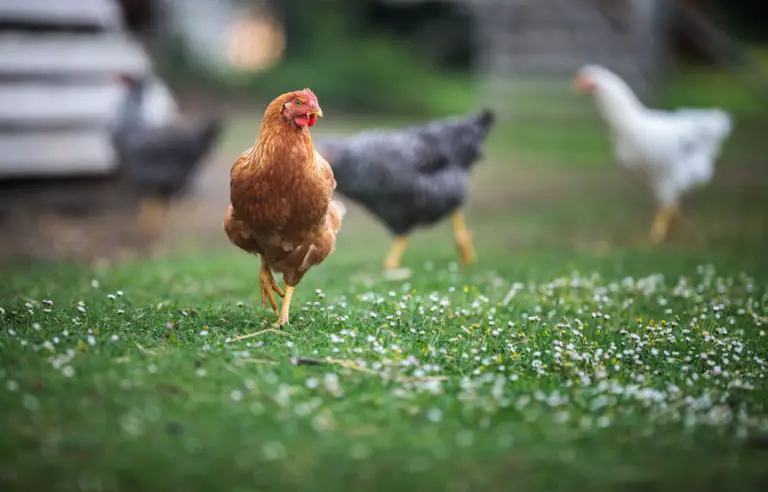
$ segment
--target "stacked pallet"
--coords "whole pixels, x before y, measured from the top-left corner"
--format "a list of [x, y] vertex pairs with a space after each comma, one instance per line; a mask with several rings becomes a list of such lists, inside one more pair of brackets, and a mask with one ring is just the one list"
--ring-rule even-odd
[[[115, 0], [52, 1], [48, 0], [3, 0], [0, 4], [0, 179], [102, 176], [113, 173], [118, 165], [109, 137], [110, 127], [125, 91], [114, 78], [118, 72], [147, 73], [150, 69], [150, 61], [146, 52], [124, 29], [120, 7]], [[147, 110], [151, 119], [164, 119], [175, 111], [173, 100], [163, 86], [157, 86], [151, 95]]]

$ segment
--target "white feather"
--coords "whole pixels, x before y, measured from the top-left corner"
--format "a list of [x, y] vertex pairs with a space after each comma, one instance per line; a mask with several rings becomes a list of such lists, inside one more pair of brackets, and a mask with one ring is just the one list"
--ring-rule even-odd
[[338, 200], [333, 200], [332, 203], [336, 208], [339, 212], [342, 218], [346, 215], [347, 211], [347, 209], [345, 205], [342, 201]]

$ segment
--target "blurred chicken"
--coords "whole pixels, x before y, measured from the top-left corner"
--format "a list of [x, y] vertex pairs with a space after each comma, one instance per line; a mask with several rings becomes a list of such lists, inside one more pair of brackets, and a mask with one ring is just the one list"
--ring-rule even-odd
[[680, 218], [680, 199], [683, 194], [696, 186], [709, 183], [714, 175], [715, 162], [721, 151], [722, 146], [732, 130], [732, 121], [728, 114], [718, 109], [682, 109], [675, 111], [663, 111], [646, 108], [638, 99], [627, 84], [614, 73], [600, 66], [590, 65], [581, 68], [574, 79], [575, 89], [584, 94], [592, 94], [603, 117], [609, 125], [612, 136], [615, 156], [619, 163], [628, 168], [638, 169], [646, 175], [659, 208], [653, 221], [650, 233], [651, 240], [656, 244], [666, 238], [673, 220]]
[[317, 148], [329, 161], [338, 183], [338, 191], [361, 204], [383, 222], [396, 237], [394, 244], [385, 261], [385, 268], [391, 270], [399, 267], [409, 234], [415, 227], [433, 225], [451, 213], [453, 232], [462, 265], [466, 265], [476, 258], [471, 238], [460, 210], [466, 199], [472, 166], [482, 157], [482, 146], [495, 119], [493, 112], [484, 110], [462, 118], [448, 118], [393, 131], [366, 131], [347, 138], [326, 139], [318, 142]]
[[157, 90], [150, 78], [139, 78], [129, 75], [121, 75], [120, 79], [127, 87], [126, 95], [119, 112], [112, 138], [122, 166], [130, 181], [142, 198], [142, 209], [138, 221], [141, 229], [153, 233], [161, 222], [164, 210], [169, 200], [186, 191], [199, 164], [207, 153], [215, 144], [221, 132], [221, 122], [219, 118], [212, 118], [200, 123], [182, 125], [154, 115], [154, 121], [147, 116], [145, 101], [150, 90]]
[[[317, 98], [309, 89], [284, 94], [273, 100], [266, 110], [259, 134], [253, 147], [242, 153], [231, 169], [230, 178], [230, 205], [226, 212], [223, 227], [231, 242], [248, 253], [261, 255], [261, 271], [259, 276], [262, 308], [269, 301], [271, 308], [278, 313], [274, 293], [284, 298], [276, 325], [288, 324], [291, 299], [295, 288], [309, 268], [320, 263], [333, 251], [344, 211], [341, 205], [331, 200], [336, 184], [333, 173], [328, 164], [314, 149], [309, 129], [322, 114]], [[273, 271], [283, 274], [286, 285], [284, 292], [273, 279]]]

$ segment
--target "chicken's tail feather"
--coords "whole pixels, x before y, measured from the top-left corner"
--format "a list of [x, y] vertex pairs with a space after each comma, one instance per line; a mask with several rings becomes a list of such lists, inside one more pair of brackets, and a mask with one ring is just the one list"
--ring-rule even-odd
[[718, 144], [725, 140], [732, 133], [733, 127], [733, 120], [729, 113], [720, 109], [680, 109], [674, 113], [679, 117], [690, 119], [697, 128], [702, 137], [716, 141]]
[[720, 110], [714, 110], [710, 118], [708, 125], [714, 137], [718, 139], [721, 142], [727, 138], [732, 133], [733, 127], [733, 119], [727, 112]]
[[494, 111], [488, 108], [483, 108], [479, 113], [477, 118], [477, 122], [484, 128], [488, 128], [495, 123], [496, 119], [496, 115]]
[[221, 133], [223, 125], [222, 118], [217, 116], [212, 118], [205, 124], [202, 137], [206, 140], [211, 142], [216, 141]]
[[213, 117], [201, 125], [195, 140], [200, 142], [200, 157], [213, 147], [221, 134], [223, 123], [220, 117]]
[[220, 118], [215, 117], [208, 120], [187, 134], [185, 138], [186, 143], [182, 148], [187, 148], [188, 156], [185, 163], [185, 167], [191, 172], [198, 167], [207, 154], [216, 146], [224, 124]]
[[732, 132], [733, 124], [731, 116], [725, 111], [718, 109], [681, 109], [676, 112], [677, 117], [687, 119], [693, 127], [693, 133], [696, 144], [692, 146], [694, 150], [688, 158], [686, 167], [688, 176], [687, 180], [691, 184], [707, 183], [711, 180], [714, 174], [715, 161], [720, 153], [724, 142]]

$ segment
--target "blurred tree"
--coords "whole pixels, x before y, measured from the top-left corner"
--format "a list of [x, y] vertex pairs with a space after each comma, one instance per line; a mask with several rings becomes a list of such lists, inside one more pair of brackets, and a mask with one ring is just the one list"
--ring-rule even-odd
[[765, 20], [768, 16], [768, 3], [757, 0], [699, 0], [706, 7], [710, 3], [710, 9], [717, 13], [723, 15], [725, 22], [728, 26], [737, 31], [736, 33], [744, 40], [752, 42], [768, 42], [768, 25], [766, 25]]
[[276, 1], [272, 0], [272, 5], [281, 16], [288, 36], [286, 51], [286, 56], [301, 58], [315, 54], [318, 47], [346, 43], [355, 38], [356, 28], [362, 21], [362, 12], [368, 0], [286, 0]]
[[373, 36], [382, 37], [393, 37], [408, 45], [417, 55], [430, 61], [439, 68], [467, 69], [471, 62], [471, 23], [467, 12], [453, 3], [439, 0], [409, 3], [391, 3], [385, 0], [283, 0], [278, 2], [273, 0], [272, 4], [281, 14], [289, 36], [286, 55], [302, 57], [310, 54], [318, 43], [336, 45]]
[[417, 52], [433, 61], [438, 67], [446, 69], [467, 69], [471, 66], [473, 57], [472, 38], [472, 20], [469, 10], [459, 2], [439, 0], [412, 2], [393, 2], [386, 0], [374, 0], [366, 3], [367, 7], [364, 13], [365, 22], [380, 29], [386, 29], [393, 33], [410, 41]]

